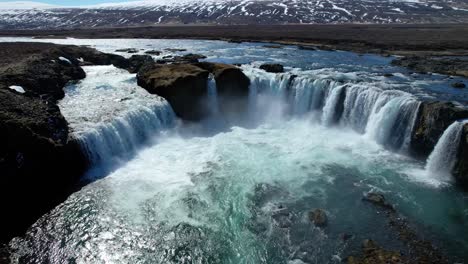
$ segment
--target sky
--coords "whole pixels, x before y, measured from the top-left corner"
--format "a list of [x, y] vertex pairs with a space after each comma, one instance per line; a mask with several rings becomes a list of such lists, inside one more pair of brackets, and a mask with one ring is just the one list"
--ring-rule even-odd
[[[111, 3], [120, 2], [128, 2], [131, 0], [29, 0], [27, 1], [39, 2], [56, 5], [68, 6], [89, 5], [113, 2]], [[5, 2], [20, 1], [22, 0], [0, 0], [0, 3]]]

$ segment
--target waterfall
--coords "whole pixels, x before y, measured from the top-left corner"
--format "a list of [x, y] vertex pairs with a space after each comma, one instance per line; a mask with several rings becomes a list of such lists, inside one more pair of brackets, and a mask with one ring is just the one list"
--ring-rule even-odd
[[341, 111], [337, 108], [341, 107], [342, 109], [342, 105], [340, 105], [340, 100], [342, 96], [343, 88], [344, 90], [345, 86], [338, 86], [330, 91], [323, 108], [322, 121], [323, 124], [328, 126], [336, 122], [339, 118], [339, 113]]
[[461, 136], [463, 131], [464, 125], [468, 123], [468, 120], [461, 121], [456, 121], [452, 124], [446, 129], [433, 150], [429, 157], [425, 168], [427, 173], [438, 177], [442, 177], [447, 179], [451, 174], [457, 159], [457, 153], [459, 148]]
[[218, 99], [216, 82], [214, 77], [213, 74], [210, 74], [207, 83], [208, 106], [209, 111], [212, 116], [217, 116], [219, 113], [219, 106]]
[[[321, 74], [316, 75], [312, 72], [294, 72], [295, 79], [291, 82], [287, 82], [291, 77], [293, 73], [273, 74], [245, 66], [244, 71], [251, 81], [251, 104], [256, 106], [254, 114], [264, 111], [273, 112], [267, 109], [274, 109], [278, 107], [280, 101], [287, 105], [291, 116], [303, 116], [308, 113], [316, 113], [311, 116], [325, 126], [336, 124], [344, 127], [348, 127], [364, 135], [378, 143], [394, 150], [405, 152], [410, 144], [412, 131], [420, 104], [413, 95], [402, 91], [392, 90], [383, 90], [375, 87], [374, 83], [361, 82], [357, 83], [350, 81], [344, 84], [334, 80], [332, 76], [328, 76]], [[267, 96], [268, 100], [258, 107], [258, 97]]]
[[143, 89], [137, 86], [135, 76], [124, 70], [118, 69], [113, 66], [87, 66], [83, 68], [87, 75], [85, 79], [75, 84], [71, 84], [65, 88], [65, 96], [59, 103], [60, 110], [68, 122], [71, 130], [71, 136], [78, 140], [91, 165], [106, 164], [111, 164], [117, 159], [126, 157], [134, 153], [140, 146], [163, 130], [173, 125], [176, 119], [172, 109], [167, 101], [158, 96], [150, 94]]
[[91, 164], [100, 164], [112, 162], [113, 159], [125, 156], [133, 153], [142, 144], [158, 132], [171, 126], [175, 120], [175, 116], [170, 105], [166, 103], [162, 105], [156, 104], [149, 107], [142, 106], [130, 111], [123, 116], [117, 117], [110, 122], [100, 124], [97, 126], [76, 134], [75, 136], [89, 160]]

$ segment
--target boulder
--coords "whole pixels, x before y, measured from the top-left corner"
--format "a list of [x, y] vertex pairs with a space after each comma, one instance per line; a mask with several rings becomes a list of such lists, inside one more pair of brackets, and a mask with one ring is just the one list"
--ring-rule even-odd
[[351, 256], [347, 258], [347, 263], [350, 264], [393, 264], [410, 263], [403, 258], [399, 252], [386, 250], [377, 245], [374, 241], [368, 239], [364, 241], [362, 247], [362, 257], [357, 257]]
[[328, 218], [326, 212], [322, 209], [315, 209], [311, 211], [310, 210], [308, 217], [309, 215], [309, 220], [319, 227], [324, 227], [326, 226], [328, 222]]
[[119, 49], [115, 50], [116, 52], [131, 53], [138, 53], [138, 50], [134, 48], [128, 48], [124, 49]]
[[153, 50], [147, 50], [149, 51], [145, 51], [145, 54], [158, 56], [162, 54], [162, 53], [161, 51]]
[[137, 77], [138, 84], [152, 94], [156, 94], [165, 98], [171, 105], [176, 115], [185, 120], [194, 121], [201, 120], [205, 115], [207, 111], [203, 105], [203, 101], [207, 94], [207, 83], [209, 72], [197, 66], [189, 64], [180, 64], [160, 65], [154, 64], [145, 66], [138, 72]]
[[154, 63], [154, 59], [151, 56], [147, 55], [132, 55], [128, 60], [128, 65], [124, 68], [126, 69], [131, 73], [136, 73], [146, 64], [150, 64]]
[[463, 89], [461, 88], [466, 88], [466, 86], [463, 82], [459, 81], [453, 83], [450, 85], [454, 88]]
[[390, 204], [386, 202], [384, 195], [378, 193], [368, 192], [363, 198], [363, 200], [371, 203], [377, 206], [381, 207], [385, 209], [390, 209], [388, 210], [394, 211], [394, 207]]
[[457, 120], [468, 118], [468, 110], [460, 108], [449, 102], [422, 102], [417, 115], [412, 134], [410, 147], [413, 155], [424, 158], [428, 157], [432, 151], [445, 130], [454, 122]]
[[280, 73], [284, 72], [284, 68], [283, 65], [279, 64], [264, 64], [260, 66], [260, 70], [261, 69], [267, 72], [274, 73]]

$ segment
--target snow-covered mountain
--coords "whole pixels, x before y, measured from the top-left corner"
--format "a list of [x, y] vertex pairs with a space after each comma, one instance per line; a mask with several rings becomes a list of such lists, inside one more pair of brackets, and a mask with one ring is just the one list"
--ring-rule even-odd
[[273, 24], [296, 23], [447, 23], [468, 22], [468, 0], [149, 0], [123, 3], [107, 4], [83, 7], [63, 7], [49, 6], [32, 2], [15, 2], [24, 4], [0, 3], [0, 28], [7, 29], [81, 28], [124, 26], [146, 26], [158, 24]]

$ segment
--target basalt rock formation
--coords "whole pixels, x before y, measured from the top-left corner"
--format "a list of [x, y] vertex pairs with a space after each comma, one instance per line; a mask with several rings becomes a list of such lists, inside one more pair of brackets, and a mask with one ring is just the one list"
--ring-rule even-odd
[[[65, 46], [43, 43], [0, 43], [0, 172], [0, 206], [4, 223], [0, 229], [0, 244], [21, 233], [39, 217], [62, 201], [69, 195], [87, 166], [87, 162], [78, 144], [70, 135], [68, 125], [56, 103], [60, 99], [64, 97], [63, 87], [69, 82], [85, 78], [85, 73], [79, 65], [113, 64], [128, 68], [129, 61], [120, 56], [101, 53], [91, 48], [72, 46]], [[12, 86], [21, 87], [19, 92], [11, 89]]]
[[160, 65], [154, 64], [145, 66], [138, 72], [137, 77], [138, 84], [149, 92], [164, 97], [171, 105], [175, 113], [182, 119], [193, 121], [200, 120], [206, 113], [202, 102], [207, 93], [207, 80], [210, 72], [190, 64], [180, 64]]
[[461, 185], [466, 187], [467, 189], [468, 187], [468, 125], [467, 123], [464, 127], [461, 137], [460, 144], [458, 152], [458, 158], [454, 168], [453, 173], [454, 176]]
[[140, 70], [137, 75], [138, 84], [149, 92], [164, 97], [171, 105], [177, 116], [185, 120], [196, 121], [203, 119], [208, 113], [207, 98], [207, 87], [209, 75], [212, 73], [216, 82], [220, 110], [227, 115], [238, 113], [246, 109], [246, 105], [250, 82], [247, 76], [238, 68], [231, 65], [202, 62], [204, 63], [186, 64], [173, 64], [161, 65], [159, 64], [147, 65]]
[[267, 71], [265, 72], [276, 73], [280, 73], [284, 72], [284, 69], [283, 65], [279, 64], [264, 64], [260, 66], [260, 69]]
[[430, 154], [436, 144], [443, 133], [451, 124], [457, 120], [468, 118], [468, 110], [460, 108], [449, 102], [423, 102], [420, 107], [418, 115], [416, 119], [411, 140], [411, 148], [415, 155], [426, 157]]
[[[468, 110], [456, 106], [452, 103], [448, 102], [422, 102], [414, 126], [411, 141], [411, 150], [414, 155], [420, 157], [428, 157], [444, 132], [453, 122], [468, 118]], [[457, 159], [453, 172], [453, 175], [462, 186], [468, 186], [468, 141], [467, 134], [468, 129], [466, 125], [460, 141], [460, 143]]]

